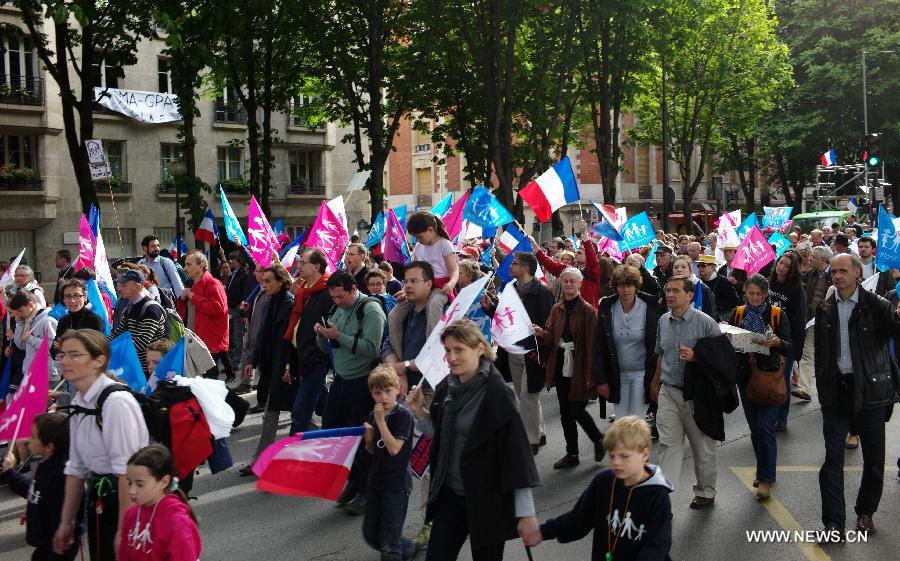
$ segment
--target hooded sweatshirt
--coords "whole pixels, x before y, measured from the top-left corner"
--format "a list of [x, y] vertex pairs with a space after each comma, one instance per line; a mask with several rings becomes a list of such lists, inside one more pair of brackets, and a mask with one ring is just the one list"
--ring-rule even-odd
[[122, 533], [117, 557], [118, 561], [198, 561], [202, 550], [202, 543], [196, 523], [191, 519], [189, 507], [175, 494], [168, 494], [154, 506], [132, 505], [125, 514], [122, 523]]
[[[648, 464], [649, 478], [632, 487], [626, 487], [623, 481], [616, 478], [611, 469], [604, 469], [595, 477], [580, 497], [571, 511], [545, 522], [540, 528], [544, 539], [557, 539], [562, 543], [579, 540], [593, 530], [592, 561], [602, 561], [611, 549], [610, 536], [615, 544], [612, 558], [618, 561], [661, 561], [669, 559], [668, 555], [672, 542], [672, 515], [669, 495], [674, 489], [657, 466]], [[610, 496], [615, 484], [612, 508], [610, 510]]]

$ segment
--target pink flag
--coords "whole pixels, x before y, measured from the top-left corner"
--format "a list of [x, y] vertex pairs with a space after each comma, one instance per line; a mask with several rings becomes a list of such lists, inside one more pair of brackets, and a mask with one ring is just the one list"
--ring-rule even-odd
[[408, 263], [408, 257], [406, 249], [406, 233], [400, 223], [393, 209], [388, 211], [386, 222], [386, 228], [383, 253], [386, 260], [390, 262], [404, 263]]
[[605, 253], [617, 261], [622, 262], [624, 258], [624, 254], [619, 250], [618, 243], [610, 238], [602, 237], [597, 244], [597, 249], [598, 255]]
[[732, 263], [733, 268], [745, 270], [749, 277], [756, 273], [776, 258], [776, 253], [769, 244], [767, 239], [758, 226], [754, 226], [752, 230], [746, 235], [738, 247], [737, 252]]
[[95, 260], [96, 240], [89, 224], [84, 214], [82, 214], [80, 226], [79, 237], [80, 250], [78, 259], [74, 265], [76, 270], [86, 267], [94, 268], [95, 264]]
[[461, 232], [463, 224], [463, 211], [470, 195], [470, 191], [466, 191], [466, 193], [455, 203], [444, 217], [443, 222], [451, 240], [453, 239]]
[[333, 273], [336, 269], [336, 264], [340, 261], [344, 251], [349, 242], [350, 237], [343, 223], [327, 203], [323, 201], [316, 219], [305, 240], [304, 245], [321, 249], [325, 254], [329, 264], [328, 270]]
[[34, 417], [46, 412], [49, 386], [49, 338], [44, 338], [28, 371], [22, 380], [18, 390], [4, 412], [0, 414], [0, 440], [8, 440], [30, 434], [31, 427]]
[[273, 252], [277, 252], [279, 247], [277, 238], [268, 221], [258, 203], [253, 195], [251, 195], [248, 217], [249, 248], [252, 257], [260, 267], [266, 267], [271, 263], [273, 256]]

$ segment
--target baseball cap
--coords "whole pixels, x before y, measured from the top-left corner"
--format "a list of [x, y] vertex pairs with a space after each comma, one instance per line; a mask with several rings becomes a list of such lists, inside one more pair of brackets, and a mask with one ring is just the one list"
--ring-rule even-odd
[[144, 275], [141, 271], [133, 270], [129, 269], [121, 273], [119, 277], [114, 281], [118, 284], [122, 284], [129, 281], [136, 282], [143, 285], [146, 279]]

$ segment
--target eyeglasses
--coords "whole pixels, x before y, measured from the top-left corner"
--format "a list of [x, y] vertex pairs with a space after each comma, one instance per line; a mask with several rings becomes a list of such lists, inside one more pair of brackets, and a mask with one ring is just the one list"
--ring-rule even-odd
[[63, 352], [59, 352], [56, 356], [56, 361], [61, 362], [68, 360], [70, 361], [77, 360], [86, 356], [90, 356], [86, 353], [70, 352], [69, 353]]
[[69, 295], [64, 295], [63, 298], [65, 300], [78, 300], [84, 298], [84, 294], [67, 294]]

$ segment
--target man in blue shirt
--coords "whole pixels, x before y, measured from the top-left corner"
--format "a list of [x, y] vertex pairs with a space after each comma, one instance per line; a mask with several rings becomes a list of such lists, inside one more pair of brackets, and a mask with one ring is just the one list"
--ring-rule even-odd
[[160, 256], [160, 244], [159, 239], [153, 234], [144, 237], [141, 243], [144, 254], [144, 258], [139, 261], [139, 264], [143, 264], [155, 271], [160, 287], [171, 289], [174, 293], [176, 298], [179, 298], [184, 288], [181, 278], [172, 260], [165, 257]]

